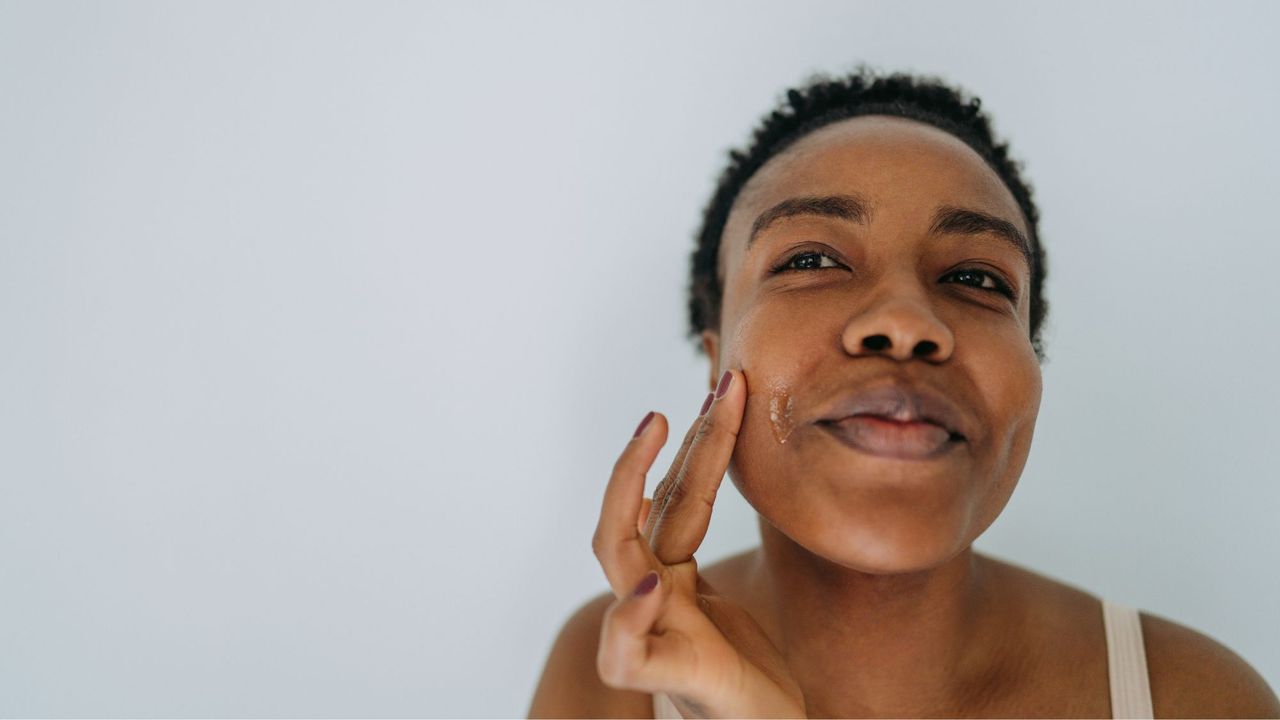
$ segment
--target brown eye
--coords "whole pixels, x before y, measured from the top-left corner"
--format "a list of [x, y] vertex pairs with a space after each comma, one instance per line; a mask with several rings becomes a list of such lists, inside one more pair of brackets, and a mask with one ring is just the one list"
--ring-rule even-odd
[[812, 270], [844, 267], [826, 253], [815, 251], [804, 251], [793, 255], [772, 270], [773, 274], [792, 270]]
[[[963, 281], [959, 284], [968, 285], [985, 291], [998, 293], [1015, 300], [1012, 288], [1006, 283], [995, 275], [986, 271], [974, 268], [966, 268], [950, 273], [947, 277], [966, 278], [970, 281]], [[986, 285], [989, 280], [991, 285]]]

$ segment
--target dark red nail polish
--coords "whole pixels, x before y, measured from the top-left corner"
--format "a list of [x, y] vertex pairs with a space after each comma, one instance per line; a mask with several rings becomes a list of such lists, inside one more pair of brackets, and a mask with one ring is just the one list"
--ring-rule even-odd
[[712, 403], [715, 396], [714, 393], [709, 392], [706, 397], [699, 413], [699, 416], [705, 415]]
[[654, 589], [658, 583], [659, 577], [656, 571], [650, 571], [640, 582], [635, 588], [633, 592], [633, 596], [642, 596], [646, 595]]
[[720, 380], [714, 397], [718, 398], [722, 397], [727, 393], [732, 381], [732, 375], [731, 371], [725, 371]]
[[655, 415], [654, 411], [650, 411], [643, 419], [637, 428], [632, 438], [638, 437], [644, 430]]

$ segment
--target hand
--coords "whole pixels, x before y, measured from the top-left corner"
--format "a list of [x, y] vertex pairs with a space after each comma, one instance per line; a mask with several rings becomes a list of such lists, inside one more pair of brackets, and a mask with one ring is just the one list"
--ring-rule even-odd
[[612, 687], [668, 695], [684, 717], [805, 717], [804, 697], [777, 649], [749, 613], [720, 595], [698, 574], [694, 553], [706, 535], [717, 490], [728, 467], [744, 411], [746, 395], [745, 376], [739, 371], [726, 372], [708, 408], [693, 424], [652, 501], [643, 498], [645, 476], [667, 438], [667, 418], [655, 412], [645, 420], [618, 460], [608, 484], [592, 545], [617, 598], [604, 615], [596, 666], [604, 683]]

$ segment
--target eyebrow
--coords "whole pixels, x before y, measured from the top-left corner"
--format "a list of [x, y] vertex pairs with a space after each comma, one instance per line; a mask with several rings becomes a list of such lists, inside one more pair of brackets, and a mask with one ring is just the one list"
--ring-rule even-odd
[[871, 217], [871, 205], [863, 196], [849, 194], [812, 197], [799, 197], [783, 200], [762, 213], [755, 220], [747, 241], [748, 249], [759, 234], [776, 222], [784, 218], [805, 215], [832, 217], [860, 224], [867, 224]]
[[[859, 224], [868, 224], [872, 216], [871, 205], [864, 196], [853, 194], [801, 197], [783, 200], [759, 215], [753, 224], [747, 243], [748, 249], [759, 234], [781, 219], [802, 215], [832, 217]], [[988, 233], [1008, 243], [1021, 254], [1029, 269], [1034, 267], [1030, 242], [1018, 228], [1008, 221], [978, 210], [947, 205], [942, 205], [935, 210], [929, 232], [932, 235], [974, 235]]]
[[953, 234], [965, 235], [989, 233], [1011, 244], [1023, 257], [1029, 270], [1034, 267], [1030, 242], [1016, 226], [1005, 220], [983, 212], [970, 209], [944, 205], [937, 208], [930, 231], [932, 235]]

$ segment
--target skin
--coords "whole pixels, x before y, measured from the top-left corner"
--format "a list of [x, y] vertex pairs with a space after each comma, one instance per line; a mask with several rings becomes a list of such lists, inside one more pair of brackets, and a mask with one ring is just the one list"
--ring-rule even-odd
[[[1030, 271], [1019, 252], [985, 236], [930, 237], [928, 230], [933, 209], [944, 204], [980, 210], [1029, 232], [1014, 198], [975, 152], [947, 133], [899, 118], [866, 117], [838, 123], [808, 135], [755, 174], [729, 216], [722, 247], [724, 335], [709, 330], [703, 340], [714, 367], [741, 367], [751, 389], [729, 475], [760, 516], [762, 547], [751, 573], [762, 596], [774, 599], [764, 614], [814, 710], [831, 715], [858, 715], [875, 709], [908, 715], [960, 705], [1006, 655], [990, 627], [996, 610], [970, 546], [1004, 508], [1027, 459], [1042, 395], [1041, 371], [1029, 339]], [[961, 450], [930, 461], [875, 457], [838, 444], [813, 423], [828, 396], [888, 376], [921, 381], [942, 390], [976, 422]], [[746, 245], [753, 221], [762, 211], [787, 198], [855, 193], [869, 200], [874, 214], [866, 226], [835, 218], [803, 216], [779, 220]], [[1015, 287], [1015, 300], [946, 277], [970, 266], [995, 272]], [[799, 249], [829, 252], [842, 267], [767, 273]], [[769, 413], [779, 389], [790, 394], [795, 427], [785, 443], [776, 442]], [[862, 342], [874, 334], [887, 336], [890, 346], [870, 351]], [[876, 657], [849, 673], [849, 658]], [[933, 341], [932, 352], [918, 352], [920, 342]]]
[[[977, 210], [1029, 231], [1014, 198], [975, 152], [945, 132], [906, 119], [873, 116], [842, 121], [811, 133], [765, 164], [744, 188], [728, 217], [719, 258], [724, 289], [720, 329], [704, 332], [712, 388], [731, 369], [735, 383], [691, 428], [650, 507], [640, 497], [645, 472], [667, 437], [667, 420], [660, 414], [625, 450], [611, 479], [593, 545], [614, 589], [575, 612], [556, 641], [529, 716], [652, 716], [651, 692], [667, 691], [685, 715], [752, 715], [796, 701], [794, 714], [815, 717], [1110, 717], [1105, 638], [1097, 596], [973, 551], [971, 544], [1004, 510], [1030, 452], [1042, 391], [1041, 371], [1029, 338], [1029, 269], [1018, 251], [988, 234], [931, 236], [932, 211], [942, 204]], [[1156, 716], [1280, 717], [1280, 702], [1248, 663], [1209, 637], [1145, 612], [1141, 617]], [[889, 376], [928, 385], [949, 396], [966, 417], [966, 441], [938, 459], [910, 460], [873, 456], [838, 443], [815, 424], [833, 395]], [[695, 559], [724, 470], [759, 515], [761, 546], [699, 570]], [[807, 215], [780, 219], [747, 243], [757, 216], [783, 199], [857, 193], [873, 209], [868, 223]], [[691, 668], [748, 666], [749, 704], [733, 706], [711, 687], [720, 677], [690, 678]], [[786, 273], [769, 273], [799, 251], [827, 253], [826, 267], [798, 266]], [[990, 272], [1013, 287], [1014, 298], [981, 289], [993, 285], [979, 275], [956, 276], [963, 268]], [[630, 597], [630, 588], [652, 568], [663, 580], [647, 599]], [[664, 638], [697, 658], [656, 652]]]

